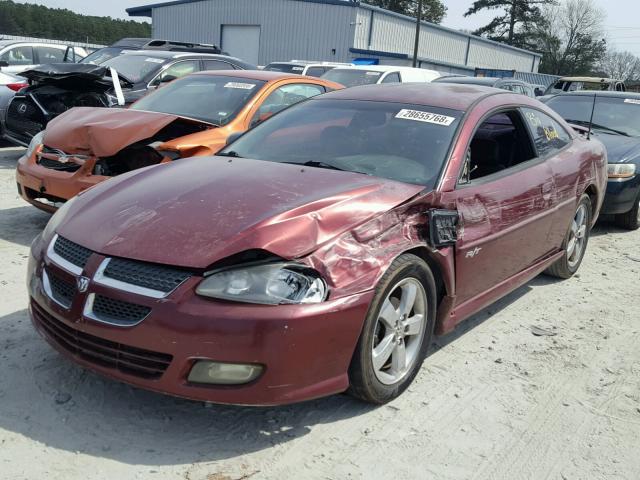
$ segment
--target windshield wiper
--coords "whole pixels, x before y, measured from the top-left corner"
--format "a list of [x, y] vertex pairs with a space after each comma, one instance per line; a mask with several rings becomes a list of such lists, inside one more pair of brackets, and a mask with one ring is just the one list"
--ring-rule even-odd
[[589, 121], [567, 119], [566, 121], [569, 123], [573, 123], [582, 126], [589, 127], [590, 124], [593, 129], [601, 130], [606, 132], [610, 132], [615, 134], [628, 137], [630, 136], [628, 133], [607, 127], [599, 124], [591, 123], [591, 125]]
[[216, 154], [216, 156], [220, 156], [238, 158], [244, 158], [235, 151], [230, 151], [226, 152], [220, 152]]
[[312, 167], [329, 169], [341, 171], [347, 171], [344, 169], [336, 166], [325, 162], [320, 161], [310, 160], [302, 163], [296, 162], [280, 162], [283, 163]]

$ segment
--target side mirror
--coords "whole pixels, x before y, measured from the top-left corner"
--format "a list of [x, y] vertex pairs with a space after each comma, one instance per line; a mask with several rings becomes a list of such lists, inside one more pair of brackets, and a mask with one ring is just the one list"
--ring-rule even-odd
[[243, 132], [235, 132], [227, 137], [226, 141], [226, 145], [229, 145], [236, 141], [239, 138], [245, 133]]
[[163, 77], [162, 77], [160, 81], [160, 84], [165, 84], [177, 79], [179, 77], [177, 77], [173, 75], [167, 75]]
[[9, 63], [6, 61], [0, 61], [0, 68], [5, 67], [9, 67]]

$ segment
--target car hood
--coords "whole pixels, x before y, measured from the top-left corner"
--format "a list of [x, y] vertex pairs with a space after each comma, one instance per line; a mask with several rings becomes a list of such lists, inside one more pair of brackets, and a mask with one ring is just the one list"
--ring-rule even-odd
[[49, 122], [44, 135], [43, 142], [48, 147], [60, 150], [66, 153], [93, 155], [100, 157], [106, 157], [114, 155], [125, 147], [137, 142], [150, 138], [171, 123], [179, 119], [192, 123], [198, 123], [204, 126], [212, 126], [209, 123], [172, 114], [126, 109], [122, 109], [87, 107], [75, 107], [65, 112]]
[[[95, 90], [106, 91], [113, 88], [113, 81], [110, 76], [110, 69], [106, 67], [92, 64], [64, 63], [58, 64], [46, 64], [21, 72], [19, 75], [26, 78], [31, 82], [37, 82], [38, 86], [47, 85], [54, 85], [62, 88], [83, 91], [88, 91]], [[120, 83], [123, 88], [130, 87], [134, 84], [127, 79], [119, 75]]]
[[609, 163], [632, 163], [640, 161], [640, 138], [621, 136], [623, 135], [615, 135], [600, 133], [596, 136], [605, 146]]
[[55, 218], [55, 230], [64, 237], [102, 254], [203, 270], [219, 260], [247, 250], [262, 249], [289, 260], [305, 256], [333, 238], [411, 198], [422, 191], [424, 187], [354, 173], [254, 160], [223, 157], [199, 157], [134, 171], [103, 183], [79, 195], [63, 212], [62, 218]]

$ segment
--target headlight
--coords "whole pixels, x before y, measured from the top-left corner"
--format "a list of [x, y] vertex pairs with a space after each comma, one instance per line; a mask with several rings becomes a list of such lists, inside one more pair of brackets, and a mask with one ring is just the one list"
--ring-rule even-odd
[[49, 241], [58, 228], [61, 223], [65, 218], [73, 202], [76, 202], [77, 196], [66, 201], [53, 215], [49, 220], [42, 234], [43, 238], [47, 239]]
[[212, 274], [204, 279], [195, 290], [198, 295], [239, 302], [276, 305], [283, 304], [318, 303], [326, 299], [328, 292], [326, 284], [317, 272], [303, 265], [292, 263], [276, 263], [250, 266], [221, 271]]
[[36, 149], [38, 147], [42, 144], [45, 131], [41, 131], [32, 137], [26, 152], [26, 155], [28, 158], [32, 156]]
[[635, 164], [628, 164], [608, 164], [608, 178], [629, 178], [635, 175], [636, 168]]

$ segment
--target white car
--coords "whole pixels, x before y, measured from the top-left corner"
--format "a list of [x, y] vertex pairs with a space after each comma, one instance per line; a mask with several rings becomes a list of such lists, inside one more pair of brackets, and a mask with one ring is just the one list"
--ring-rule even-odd
[[0, 66], [4, 73], [16, 74], [32, 68], [37, 65], [44, 64], [70, 62], [77, 62], [86, 56], [87, 52], [84, 48], [69, 46], [65, 44], [43, 43], [29, 41], [7, 40], [0, 40]]
[[362, 65], [360, 66], [353, 66], [337, 67], [324, 74], [321, 78], [339, 83], [347, 87], [371, 84], [392, 83], [423, 82], [430, 82], [442, 76], [440, 72], [433, 70], [390, 65]]
[[263, 69], [269, 71], [275, 71], [316, 77], [320, 77], [327, 72], [339, 66], [350, 66], [350, 64], [333, 62], [320, 62], [300, 60], [290, 60], [292, 61], [280, 62], [272, 62], [264, 67]]

